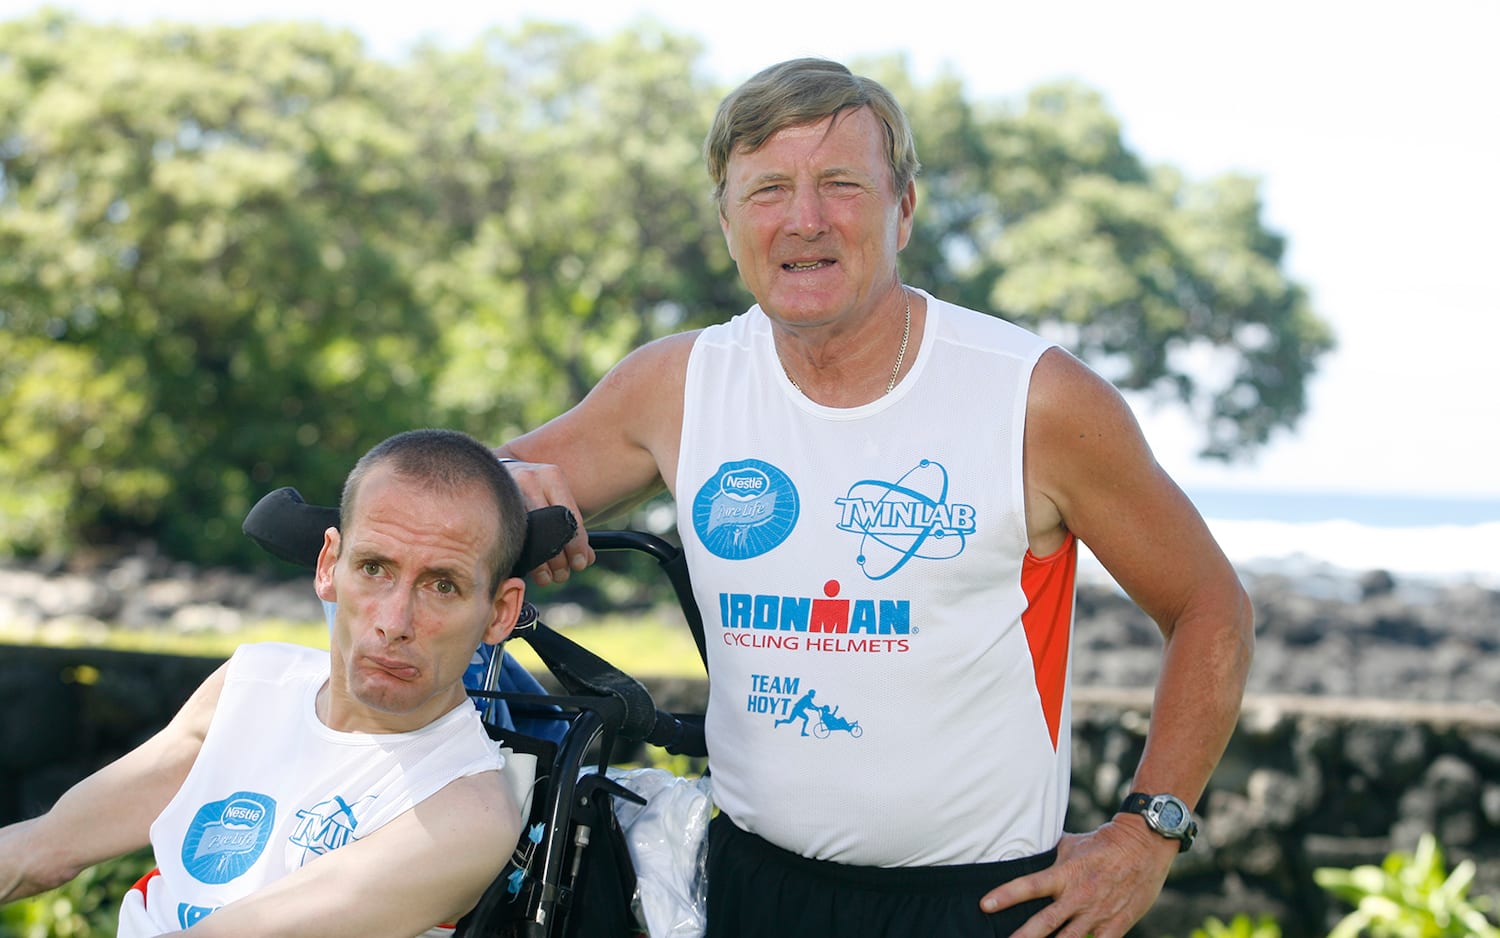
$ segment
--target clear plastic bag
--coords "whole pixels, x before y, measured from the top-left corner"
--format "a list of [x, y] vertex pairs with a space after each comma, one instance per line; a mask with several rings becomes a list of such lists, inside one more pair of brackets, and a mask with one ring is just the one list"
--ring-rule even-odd
[[647, 799], [645, 807], [615, 798], [615, 813], [625, 835], [637, 878], [635, 912], [651, 938], [702, 938], [706, 922], [706, 886], [707, 830], [712, 811], [711, 785], [709, 778], [685, 778], [661, 769], [610, 770], [608, 775], [625, 787]]

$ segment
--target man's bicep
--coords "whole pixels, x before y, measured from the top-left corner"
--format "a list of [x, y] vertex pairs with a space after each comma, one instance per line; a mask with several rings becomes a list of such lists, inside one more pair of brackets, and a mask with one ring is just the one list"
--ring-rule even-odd
[[683, 383], [694, 334], [674, 335], [635, 350], [611, 370], [579, 404], [538, 428], [507, 443], [502, 450], [516, 458], [560, 466], [578, 506], [586, 518], [607, 516], [645, 499], [672, 480], [681, 428]]
[[1040, 390], [1028, 404], [1027, 443], [1028, 494], [1036, 487], [1039, 501], [1055, 509], [1063, 527], [1077, 535], [1118, 582], [1163, 628], [1169, 628], [1203, 586], [1233, 581], [1233, 571], [1191, 501], [1159, 465], [1127, 404], [1115, 389], [1070, 356], [1052, 354], [1039, 363]]

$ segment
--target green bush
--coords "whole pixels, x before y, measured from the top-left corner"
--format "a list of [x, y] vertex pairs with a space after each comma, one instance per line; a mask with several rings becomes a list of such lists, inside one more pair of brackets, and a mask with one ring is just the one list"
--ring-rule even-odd
[[1378, 866], [1366, 865], [1347, 870], [1328, 868], [1315, 870], [1316, 884], [1355, 907], [1330, 933], [1329, 938], [1355, 938], [1366, 934], [1372, 938], [1500, 938], [1500, 932], [1486, 915], [1490, 903], [1482, 899], [1470, 900], [1467, 895], [1477, 869], [1471, 861], [1461, 862], [1450, 874], [1446, 870], [1443, 853], [1435, 837], [1428, 833], [1422, 837], [1414, 853], [1393, 852]]
[[[1500, 938], [1500, 931], [1486, 915], [1492, 903], [1482, 898], [1470, 899], [1468, 894], [1477, 869], [1471, 861], [1461, 862], [1451, 873], [1447, 872], [1442, 849], [1433, 834], [1423, 835], [1414, 853], [1392, 851], [1379, 866], [1365, 864], [1352, 869], [1320, 868], [1313, 873], [1317, 885], [1355, 908], [1332, 929], [1328, 938]], [[1228, 924], [1211, 916], [1190, 938], [1281, 938], [1281, 927], [1268, 916], [1253, 920], [1248, 915], [1238, 915]]]
[[1253, 920], [1247, 915], [1242, 914], [1236, 916], [1227, 924], [1216, 917], [1210, 917], [1197, 929], [1192, 932], [1190, 938], [1281, 938], [1280, 925], [1267, 915]]

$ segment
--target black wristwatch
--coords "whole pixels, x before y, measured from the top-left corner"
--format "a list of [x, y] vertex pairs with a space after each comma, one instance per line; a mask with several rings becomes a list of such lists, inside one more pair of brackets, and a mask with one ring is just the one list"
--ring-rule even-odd
[[1152, 830], [1166, 838], [1179, 841], [1179, 852], [1185, 852], [1192, 844], [1198, 832], [1198, 827], [1187, 805], [1180, 799], [1170, 794], [1147, 794], [1135, 792], [1125, 798], [1120, 808], [1120, 813], [1133, 813], [1141, 815]]

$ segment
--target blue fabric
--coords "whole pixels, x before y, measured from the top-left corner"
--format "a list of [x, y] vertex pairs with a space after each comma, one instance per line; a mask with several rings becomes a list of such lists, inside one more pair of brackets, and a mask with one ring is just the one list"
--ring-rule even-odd
[[[484, 680], [490, 661], [498, 648], [502, 656], [497, 691], [541, 695], [548, 693], [531, 673], [500, 646], [485, 644], [478, 648], [464, 677], [464, 685], [471, 689], [483, 689]], [[497, 699], [476, 699], [475, 703], [484, 715], [487, 722], [532, 736], [557, 742], [565, 735], [567, 724], [561, 720], [513, 715], [506, 701]]]

